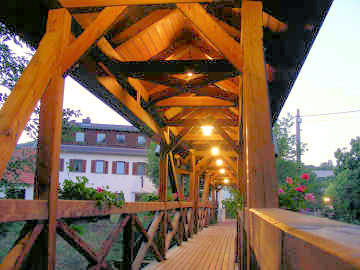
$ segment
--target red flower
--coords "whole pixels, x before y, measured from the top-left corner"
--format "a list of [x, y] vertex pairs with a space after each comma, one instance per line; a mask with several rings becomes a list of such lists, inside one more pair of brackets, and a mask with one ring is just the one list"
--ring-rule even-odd
[[309, 179], [309, 174], [308, 173], [304, 173], [301, 175], [301, 179], [308, 181]]
[[173, 199], [176, 200], [178, 196], [178, 195], [177, 191], [176, 193], [173, 193]]
[[96, 191], [97, 189], [97, 192], [103, 192], [105, 190], [101, 189], [103, 188], [97, 187]]
[[290, 177], [286, 177], [286, 180], [285, 180], [287, 184], [291, 185], [292, 183], [293, 185], [293, 179]]
[[283, 194], [284, 192], [285, 191], [281, 188], [279, 188], [278, 192], [279, 194]]
[[306, 188], [304, 185], [301, 185], [295, 188], [295, 190], [299, 192], [305, 192]]
[[310, 201], [314, 201], [315, 200], [315, 196], [311, 193], [306, 193], [304, 197], [305, 200]]

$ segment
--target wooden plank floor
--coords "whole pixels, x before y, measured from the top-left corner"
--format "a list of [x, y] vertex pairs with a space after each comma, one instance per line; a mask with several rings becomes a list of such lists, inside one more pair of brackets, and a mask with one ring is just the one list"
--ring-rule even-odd
[[153, 263], [144, 268], [147, 270], [194, 270], [192, 269], [200, 270], [237, 269], [234, 262], [235, 257], [236, 220], [228, 220], [224, 222], [216, 225], [212, 225], [195, 235], [189, 240], [184, 242], [180, 247], [176, 247], [168, 251], [167, 258], [166, 260], [160, 263]]

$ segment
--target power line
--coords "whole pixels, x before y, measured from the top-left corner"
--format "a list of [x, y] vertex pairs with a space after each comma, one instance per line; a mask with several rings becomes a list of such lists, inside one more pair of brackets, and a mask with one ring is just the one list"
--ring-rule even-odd
[[360, 110], [354, 110], [352, 111], [336, 112], [329, 113], [317, 114], [301, 115], [301, 117], [311, 117], [324, 116], [331, 115], [344, 114], [351, 113], [360, 112]]

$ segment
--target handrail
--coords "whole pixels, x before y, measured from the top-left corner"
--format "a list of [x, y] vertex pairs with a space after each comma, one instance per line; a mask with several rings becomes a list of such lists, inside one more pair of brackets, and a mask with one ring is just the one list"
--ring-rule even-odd
[[360, 226], [348, 224], [324, 218], [316, 217], [276, 208], [267, 209], [244, 209], [245, 212], [239, 213], [239, 217], [242, 223], [245, 221], [242, 228], [247, 231], [249, 244], [256, 258], [256, 263], [263, 269], [282, 269], [281, 267], [293, 269], [360, 269]]
[[[69, 200], [58, 200], [57, 204], [57, 218], [69, 218], [95, 216], [102, 216], [112, 214], [127, 214], [144, 212], [149, 211], [156, 211], [183, 208], [190, 208], [194, 206], [193, 202], [189, 201], [154, 202], [132, 202], [126, 203], [123, 207], [119, 208], [114, 206], [112, 207], [104, 207], [100, 210], [95, 201]], [[48, 217], [48, 205], [46, 200], [22, 200], [9, 199], [5, 200], [0, 200], [0, 222], [7, 222], [31, 220], [46, 220]], [[201, 203], [201, 207], [205, 207], [212, 208], [217, 207], [210, 201]]]

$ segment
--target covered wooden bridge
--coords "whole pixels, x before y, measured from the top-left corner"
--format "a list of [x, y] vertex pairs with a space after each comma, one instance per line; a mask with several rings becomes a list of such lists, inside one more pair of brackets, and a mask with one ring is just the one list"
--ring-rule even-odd
[[[358, 227], [278, 209], [276, 173], [271, 128], [283, 105], [330, 7], [332, 0], [287, 1], [283, 0], [248, 1], [144, 0], [82, 0], [36, 1], [8, 0], [1, 7], [1, 20], [10, 28], [36, 47], [37, 51], [0, 112], [0, 174], [4, 171], [20, 135], [37, 103], [41, 101], [40, 124], [35, 198], [31, 201], [0, 200], [0, 222], [27, 221], [20, 237], [0, 265], [0, 269], [56, 269], [56, 234], [60, 235], [89, 261], [89, 269], [111, 269], [115, 267], [105, 259], [115, 240], [122, 235], [124, 249], [120, 261], [120, 269], [138, 269], [149, 263], [145, 258], [149, 251], [158, 260], [145, 267], [153, 269], [360, 269], [359, 232]], [[57, 196], [64, 74], [70, 75], [100, 99], [160, 144], [160, 201], [148, 203], [126, 203], [125, 207], [99, 210], [92, 201], [60, 201]], [[109, 215], [121, 214], [121, 220], [97, 251], [62, 220], [66, 218]], [[214, 225], [216, 218], [216, 192], [224, 185], [232, 185], [244, 195], [246, 208], [240, 212], [236, 222]], [[154, 213], [152, 222], [146, 227], [137, 216], [145, 211]], [[179, 194], [178, 201], [167, 202], [167, 188]], [[189, 186], [189, 199], [184, 201], [184, 189]], [[135, 231], [142, 233], [140, 240], [135, 239]]]

